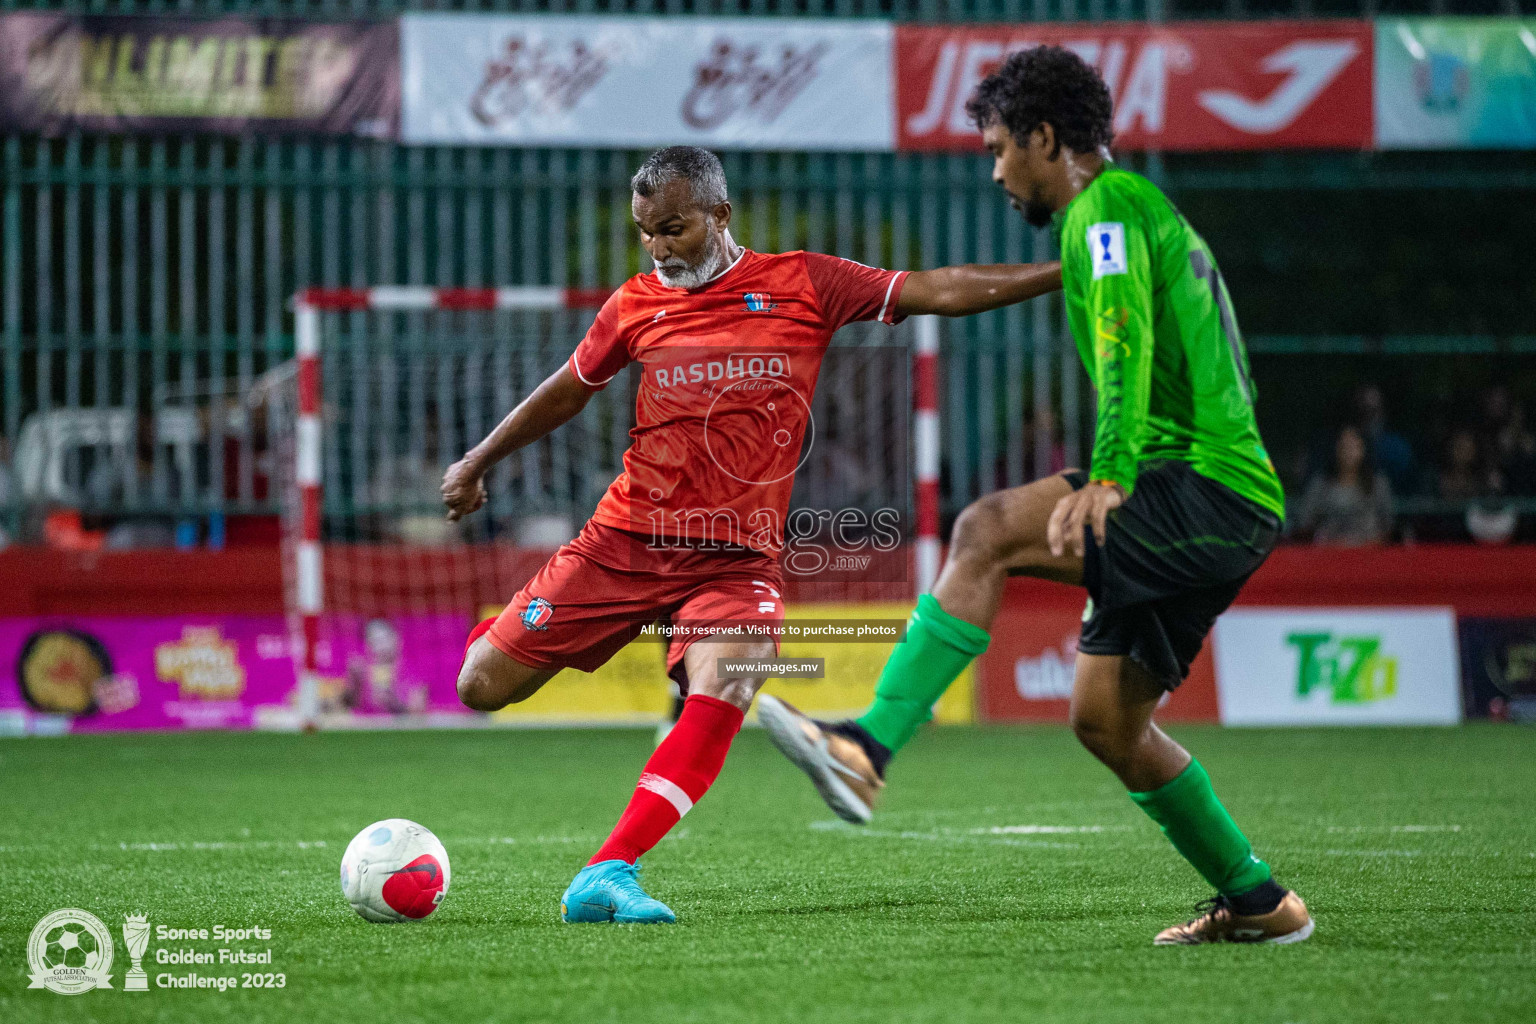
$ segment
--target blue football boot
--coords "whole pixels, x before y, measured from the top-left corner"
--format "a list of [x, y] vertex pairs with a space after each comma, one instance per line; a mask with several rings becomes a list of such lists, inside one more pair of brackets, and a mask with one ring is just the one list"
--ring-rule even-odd
[[638, 885], [638, 865], [616, 859], [590, 864], [577, 874], [562, 897], [561, 906], [562, 920], [568, 923], [675, 923], [676, 917], [666, 905], [648, 896]]

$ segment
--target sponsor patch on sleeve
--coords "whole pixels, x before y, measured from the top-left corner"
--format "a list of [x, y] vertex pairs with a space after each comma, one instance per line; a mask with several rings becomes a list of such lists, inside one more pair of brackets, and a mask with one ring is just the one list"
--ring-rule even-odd
[[1123, 222], [1104, 222], [1090, 225], [1087, 231], [1087, 240], [1093, 263], [1092, 279], [1097, 280], [1103, 277], [1127, 273], [1127, 263]]

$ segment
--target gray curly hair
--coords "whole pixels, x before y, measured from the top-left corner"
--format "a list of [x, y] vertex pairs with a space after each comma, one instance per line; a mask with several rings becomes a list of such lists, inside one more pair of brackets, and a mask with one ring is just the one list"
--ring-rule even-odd
[[693, 146], [672, 146], [655, 151], [646, 158], [631, 180], [632, 192], [648, 199], [674, 180], [684, 180], [689, 183], [693, 198], [702, 208], [711, 209], [727, 200], [727, 184], [723, 167], [718, 157], [707, 149]]

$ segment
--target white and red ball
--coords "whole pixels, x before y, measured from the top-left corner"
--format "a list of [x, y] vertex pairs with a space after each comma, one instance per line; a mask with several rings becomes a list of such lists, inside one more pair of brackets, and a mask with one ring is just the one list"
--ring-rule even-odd
[[399, 818], [380, 821], [366, 827], [349, 843], [342, 860], [340, 874], [342, 893], [356, 912], [369, 922], [392, 923], [423, 919], [432, 914], [448, 892], [450, 880], [449, 858], [442, 844], [431, 831], [414, 822]]

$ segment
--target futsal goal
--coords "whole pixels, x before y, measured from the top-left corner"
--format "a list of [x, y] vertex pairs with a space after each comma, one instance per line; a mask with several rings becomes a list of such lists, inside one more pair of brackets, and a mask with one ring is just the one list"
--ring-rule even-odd
[[[465, 721], [452, 686], [472, 622], [507, 602], [558, 545], [572, 538], [623, 466], [642, 371], [634, 365], [591, 399], [579, 416], [490, 471], [486, 506], [457, 524], [446, 521], [439, 490], [443, 472], [569, 357], [607, 292], [541, 287], [477, 288], [392, 287], [307, 289], [294, 298], [296, 359], [262, 397], [278, 429], [272, 443], [282, 513], [285, 593], [300, 684], [295, 716], [300, 724], [366, 724], [384, 716], [408, 715], [432, 725]], [[906, 601], [931, 586], [938, 564], [937, 323], [925, 316], [897, 326], [858, 324], [838, 332], [821, 365], [787, 522], [790, 548], [804, 556], [786, 560], [787, 601]]]

